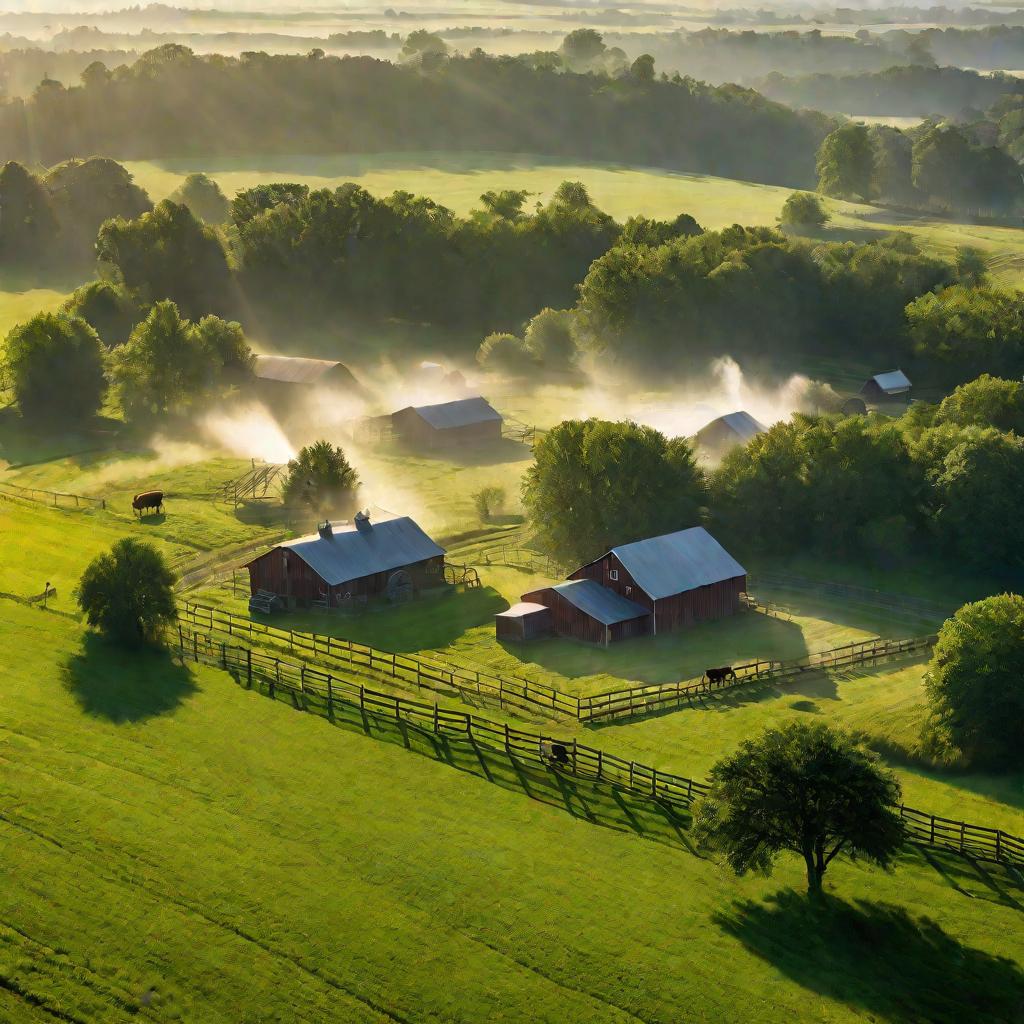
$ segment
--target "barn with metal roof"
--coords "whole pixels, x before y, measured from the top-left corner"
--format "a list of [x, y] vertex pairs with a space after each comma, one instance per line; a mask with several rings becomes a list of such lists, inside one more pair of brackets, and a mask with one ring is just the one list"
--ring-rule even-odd
[[444, 551], [408, 516], [373, 523], [367, 513], [357, 513], [353, 523], [323, 523], [315, 534], [284, 542], [248, 563], [251, 594], [266, 591], [280, 597], [288, 607], [318, 605], [325, 607], [338, 607], [379, 596], [386, 596], [394, 600], [403, 599], [422, 589], [440, 586], [444, 581]]
[[501, 441], [503, 418], [483, 397], [476, 396], [433, 405], [408, 407], [391, 414], [393, 433], [413, 447], [426, 448], [485, 444]]
[[868, 379], [861, 388], [859, 394], [867, 401], [888, 401], [898, 400], [909, 401], [912, 387], [911, 382], [902, 370], [897, 369], [874, 375]]
[[357, 394], [361, 389], [354, 376], [341, 361], [278, 355], [256, 355], [253, 369], [255, 389], [261, 398], [273, 408], [284, 405], [295, 406], [305, 401], [312, 390], [332, 390]]
[[711, 456], [720, 456], [732, 448], [746, 443], [767, 429], [747, 412], [742, 410], [717, 417], [696, 433], [694, 440], [695, 444]]
[[655, 634], [732, 614], [740, 608], [746, 587], [746, 571], [702, 526], [684, 530], [615, 547], [600, 558], [578, 569], [569, 579], [589, 580], [643, 607], [651, 616], [650, 631]]
[[533, 605], [541, 605], [551, 609], [551, 626], [557, 634], [604, 645], [647, 633], [650, 629], [651, 613], [647, 608], [590, 579], [579, 579], [566, 582], [523, 595], [522, 600]]

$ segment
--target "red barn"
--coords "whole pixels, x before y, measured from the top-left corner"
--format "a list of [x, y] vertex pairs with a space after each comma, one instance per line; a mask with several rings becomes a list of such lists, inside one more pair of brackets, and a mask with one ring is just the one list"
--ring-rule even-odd
[[610, 643], [651, 632], [650, 613], [647, 608], [588, 578], [566, 582], [523, 595], [522, 601], [542, 605], [551, 610], [551, 625], [556, 634], [606, 646]]
[[315, 534], [283, 543], [248, 563], [251, 593], [266, 591], [281, 597], [287, 607], [318, 605], [330, 608], [383, 595], [399, 598], [409, 597], [418, 590], [441, 585], [444, 581], [444, 551], [408, 516], [371, 524], [368, 515], [358, 512], [352, 525], [324, 523]]
[[569, 579], [590, 580], [643, 607], [651, 614], [650, 633], [656, 634], [733, 614], [740, 607], [742, 594], [746, 591], [746, 570], [701, 526], [612, 548], [601, 558], [578, 569]]

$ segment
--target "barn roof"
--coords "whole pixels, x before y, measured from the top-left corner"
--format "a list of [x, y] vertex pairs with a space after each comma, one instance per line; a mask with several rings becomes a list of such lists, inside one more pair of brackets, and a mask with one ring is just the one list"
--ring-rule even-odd
[[743, 441], [748, 441], [758, 434], [763, 432], [767, 429], [750, 414], [742, 410], [721, 416], [713, 420], [700, 430], [697, 435], [698, 439], [708, 430], [718, 424], [722, 424]]
[[291, 383], [314, 384], [332, 370], [342, 365], [339, 361], [276, 355], [256, 355], [254, 373], [258, 379]]
[[331, 535], [323, 536], [318, 533], [278, 545], [295, 553], [330, 586], [413, 564], [444, 554], [444, 549], [440, 547], [408, 516], [369, 524], [362, 529], [350, 524], [332, 524]]
[[549, 613], [550, 609], [547, 606], [531, 602], [518, 602], [504, 611], [497, 613], [496, 617], [513, 619], [524, 618], [531, 615], [541, 613]]
[[897, 394], [911, 389], [911, 382], [901, 369], [891, 371], [877, 374], [869, 379], [875, 382], [881, 390], [887, 394]]
[[611, 625], [651, 614], [647, 609], [590, 579], [569, 581], [552, 587], [552, 590], [585, 614], [604, 625]]
[[616, 547], [611, 551], [629, 573], [637, 585], [654, 601], [704, 586], [746, 575], [746, 571], [702, 526], [684, 530]]
[[478, 396], [437, 404], [411, 408], [432, 427], [439, 430], [456, 428], [489, 421], [501, 421], [502, 417], [484, 398]]

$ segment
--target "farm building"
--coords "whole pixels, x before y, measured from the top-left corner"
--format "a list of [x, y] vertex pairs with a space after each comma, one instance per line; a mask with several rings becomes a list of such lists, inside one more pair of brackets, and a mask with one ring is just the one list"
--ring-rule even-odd
[[413, 447], [424, 449], [485, 444], [499, 442], [502, 436], [502, 417], [484, 398], [477, 396], [433, 405], [415, 407], [411, 406], [393, 413], [391, 418], [393, 433]]
[[552, 631], [552, 612], [545, 605], [523, 601], [513, 605], [505, 611], [495, 614], [496, 640], [503, 641], [529, 641], [549, 635]]
[[616, 547], [571, 575], [572, 580], [589, 580], [642, 607], [651, 614], [650, 632], [655, 634], [730, 615], [740, 608], [742, 595], [746, 589], [746, 571], [702, 526]]
[[746, 411], [738, 411], [715, 418], [700, 430], [694, 437], [695, 443], [706, 452], [714, 456], [722, 455], [733, 447], [745, 444], [757, 435], [764, 432], [766, 428]]
[[909, 402], [911, 393], [911, 383], [902, 370], [898, 369], [874, 375], [860, 389], [859, 394], [867, 401], [877, 402], [884, 401], [905, 401]]
[[422, 589], [440, 586], [444, 581], [444, 551], [408, 516], [372, 523], [368, 514], [358, 512], [352, 524], [323, 523], [315, 534], [284, 542], [248, 563], [251, 595], [266, 591], [280, 598], [287, 607], [304, 606], [339, 607], [381, 596], [394, 600], [406, 599]]
[[254, 372], [257, 390], [262, 398], [271, 403], [276, 404], [300, 401], [316, 389], [330, 389], [349, 392], [358, 391], [359, 385], [347, 367], [339, 361], [276, 355], [259, 355], [255, 357]]
[[550, 610], [552, 631], [560, 635], [606, 646], [610, 643], [649, 633], [651, 629], [651, 614], [648, 609], [591, 579], [577, 579], [522, 595], [522, 601], [534, 605], [542, 605]]

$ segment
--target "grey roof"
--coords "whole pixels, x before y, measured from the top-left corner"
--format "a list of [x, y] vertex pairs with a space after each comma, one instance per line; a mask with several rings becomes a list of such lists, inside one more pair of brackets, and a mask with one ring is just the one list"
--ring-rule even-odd
[[637, 585], [654, 601], [704, 586], [746, 575], [746, 570], [702, 527], [696, 527], [616, 547], [611, 551], [630, 574]]
[[876, 374], [871, 379], [878, 385], [880, 389], [887, 393], [897, 393], [911, 389], [911, 383], [902, 370], [897, 369], [892, 371]]
[[332, 586], [374, 574], [413, 564], [445, 553], [410, 517], [402, 517], [370, 524], [369, 530], [359, 530], [353, 524], [332, 525], [332, 536], [327, 539], [316, 534], [283, 543], [279, 546], [293, 552], [311, 567], [327, 584]]
[[587, 615], [605, 625], [611, 625], [651, 614], [649, 610], [590, 579], [568, 581], [550, 588]]
[[450, 429], [490, 421], [501, 421], [502, 417], [484, 398], [477, 396], [433, 405], [412, 407], [417, 414], [435, 429]]
[[339, 361], [275, 355], [256, 355], [254, 373], [258, 379], [292, 383], [315, 383], [332, 370], [342, 365]]
[[502, 612], [497, 613], [496, 617], [501, 617], [513, 619], [520, 618], [539, 613], [549, 613], [550, 609], [546, 606], [531, 602], [518, 602]]
[[712, 421], [699, 431], [697, 435], [698, 438], [716, 424], [722, 423], [733, 433], [745, 442], [750, 440], [759, 433], [765, 432], [766, 428], [758, 421], [748, 413], [744, 411], [739, 411], [721, 416]]

